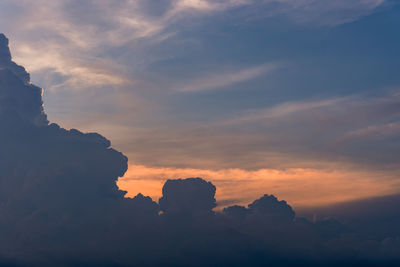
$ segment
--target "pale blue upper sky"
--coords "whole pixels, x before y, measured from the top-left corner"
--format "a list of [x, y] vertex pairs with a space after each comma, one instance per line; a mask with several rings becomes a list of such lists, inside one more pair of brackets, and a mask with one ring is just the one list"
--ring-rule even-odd
[[245, 169], [310, 167], [317, 168], [330, 164], [361, 168], [398, 169], [400, 145], [400, 2], [387, 0], [263, 0], [239, 0], [71, 1], [64, 0], [46, 1], [5, 0], [0, 2], [0, 31], [8, 36], [15, 61], [28, 69], [35, 84], [44, 88], [45, 109], [51, 121], [55, 121], [65, 127], [100, 132], [112, 140], [113, 145], [128, 156], [131, 162], [152, 166], [162, 166], [207, 168], [241, 168]]

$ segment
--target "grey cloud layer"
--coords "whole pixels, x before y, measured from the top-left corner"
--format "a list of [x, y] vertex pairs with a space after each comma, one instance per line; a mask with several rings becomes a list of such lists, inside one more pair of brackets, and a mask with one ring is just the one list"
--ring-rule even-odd
[[[257, 110], [250, 110], [239, 116], [223, 121], [218, 121], [209, 125], [195, 126], [181, 133], [176, 132], [171, 129], [166, 129], [160, 134], [146, 133], [152, 136], [152, 143], [147, 143], [138, 136], [134, 144], [137, 151], [148, 151], [148, 153], [137, 153], [134, 157], [134, 162], [149, 163], [162, 166], [169, 163], [163, 161], [162, 154], [168, 153], [171, 161], [173, 157], [184, 166], [200, 168], [205, 165], [217, 168], [223, 167], [228, 168], [277, 168], [316, 167], [320, 164], [329, 162], [340, 164], [344, 167], [354, 165], [361, 167], [398, 170], [399, 162], [399, 144], [398, 139], [400, 135], [399, 125], [400, 115], [399, 105], [400, 101], [398, 93], [393, 93], [379, 98], [363, 96], [354, 96], [304, 102], [288, 102], [270, 108]], [[157, 146], [156, 150], [150, 149]]]
[[[347, 264], [384, 263], [395, 264], [399, 262], [399, 241], [394, 232], [383, 231], [383, 236], [368, 241], [357, 229], [350, 229], [335, 219], [326, 219], [313, 222], [303, 218], [296, 218], [295, 213], [289, 204], [267, 193], [247, 206], [232, 206], [219, 213], [214, 212], [216, 186], [200, 178], [192, 178], [167, 181], [163, 188], [163, 195], [157, 203], [150, 198], [139, 194], [133, 198], [124, 198], [125, 192], [118, 189], [115, 181], [126, 172], [127, 157], [110, 147], [110, 141], [96, 133], [83, 133], [74, 129], [66, 130], [53, 123], [49, 124], [43, 111], [40, 88], [30, 84], [28, 73], [11, 61], [5, 36], [0, 35], [0, 152], [0, 264], [18, 266], [191, 266], [283, 266], [303, 264], [309, 266], [328, 263], [340, 265]], [[383, 224], [379, 221], [373, 225], [381, 231]], [[357, 249], [357, 257], [352, 253]]]
[[[237, 8], [262, 10], [269, 16], [286, 16], [300, 22], [305, 22], [309, 21], [314, 24], [339, 24], [354, 20], [368, 14], [385, 1], [381, 0], [355, 1], [319, 1], [305, 0], [293, 2], [284, 0], [272, 1], [234, 1], [230, 0], [220, 1], [177, 0], [155, 1], [65, 1], [59, 0], [50, 2], [46, 1], [5, 1], [1, 4], [4, 10], [10, 9], [10, 13], [2, 14], [2, 21], [8, 30], [15, 38], [17, 57], [29, 65], [30, 69], [43, 75], [43, 71], [53, 70], [57, 74], [64, 75], [69, 82], [63, 86], [83, 87], [83, 85], [116, 84], [124, 83], [128, 78], [122, 71], [125, 65], [114, 58], [104, 57], [100, 68], [96, 68], [93, 63], [98, 58], [114, 49], [123, 47], [137, 50], [137, 61], [133, 63], [139, 68], [143, 68], [144, 61], [158, 60], [154, 55], [148, 54], [144, 57], [139, 56], [149, 46], [156, 46], [161, 42], [197, 23], [200, 17], [218, 14]], [[37, 61], [38, 52], [46, 52], [47, 60]], [[23, 22], [29, 19], [29, 25]]]
[[[265, 128], [255, 127], [261, 132], [248, 134], [237, 128], [222, 133], [222, 126], [199, 129], [186, 121], [204, 121], [230, 119], [250, 108], [250, 95], [258, 98], [256, 90], [275, 88], [267, 82], [287, 71], [276, 67], [275, 62], [286, 60], [291, 63], [292, 58], [286, 55], [297, 49], [288, 46], [299, 41], [300, 46], [306, 46], [296, 32], [311, 28], [333, 29], [348, 23], [357, 21], [373, 13], [388, 2], [380, 0], [354, 1], [322, 1], [304, 0], [300, 1], [272, 0], [261, 1], [233, 0], [209, 1], [184, 0], [146, 1], [58, 1], [1, 1], [0, 6], [0, 23], [13, 39], [12, 48], [17, 60], [29, 68], [33, 75], [35, 82], [47, 88], [44, 96], [50, 119], [61, 121], [68, 127], [82, 127], [86, 130], [98, 129], [112, 137], [119, 149], [124, 149], [137, 163], [165, 164], [169, 166], [177, 164], [188, 165], [184, 160], [173, 161], [165, 158], [165, 151], [171, 151], [174, 159], [207, 157], [200, 159], [206, 168], [227, 155], [235, 155], [226, 162], [214, 165], [227, 167], [238, 166], [235, 161], [245, 168], [266, 167], [264, 162], [272, 160], [271, 166], [278, 164], [288, 151], [264, 150], [269, 142], [285, 143], [276, 133], [268, 133], [263, 138]], [[274, 35], [275, 30], [265, 32], [258, 27], [273, 25], [277, 20], [285, 32]], [[235, 102], [231, 98], [243, 99], [244, 107], [234, 103], [230, 109], [225, 107], [225, 101]], [[164, 135], [154, 135], [153, 130], [156, 126], [165, 131]], [[264, 50], [271, 50], [272, 57], [259, 55]], [[283, 40], [274, 47], [268, 46], [273, 40]], [[273, 132], [279, 130], [278, 122], [271, 126]], [[295, 83], [290, 94], [300, 91]], [[211, 140], [203, 140], [202, 133], [209, 135]], [[197, 142], [202, 142], [207, 151], [198, 147]], [[192, 114], [192, 117], [180, 119], [183, 114]], [[150, 140], [145, 137], [153, 136], [161, 142]], [[245, 35], [255, 31], [257, 37]], [[233, 147], [227, 145], [227, 139], [234, 143]], [[251, 152], [254, 147], [263, 151]], [[135, 155], [135, 147], [142, 153]], [[289, 49], [279, 52], [281, 46]], [[282, 129], [290, 123], [281, 123]], [[199, 101], [207, 97], [204, 105]], [[242, 156], [235, 148], [244, 151]], [[195, 112], [197, 102], [201, 107]], [[253, 46], [258, 43], [266, 48]], [[233, 92], [241, 91], [237, 97]], [[239, 42], [248, 38], [249, 42]], [[245, 141], [249, 137], [255, 141]], [[295, 65], [299, 59], [293, 59]], [[180, 109], [173, 110], [174, 105]]]

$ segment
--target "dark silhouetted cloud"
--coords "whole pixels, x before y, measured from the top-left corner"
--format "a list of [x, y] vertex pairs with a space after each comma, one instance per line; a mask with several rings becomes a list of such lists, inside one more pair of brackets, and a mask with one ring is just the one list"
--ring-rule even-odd
[[131, 198], [125, 198], [126, 192], [119, 190], [116, 184], [117, 178], [123, 176], [127, 168], [127, 158], [121, 153], [113, 149], [109, 140], [96, 133], [83, 133], [75, 129], [67, 130], [53, 123], [49, 124], [43, 108], [41, 89], [31, 84], [28, 75], [24, 69], [11, 61], [7, 39], [1, 34], [0, 39], [0, 191], [0, 263], [19, 265], [80, 266], [236, 266], [341, 265], [392, 264], [400, 262], [400, 243], [398, 235], [383, 235], [372, 240], [357, 228], [331, 218], [313, 221], [297, 217], [290, 205], [272, 195], [265, 195], [245, 207], [239, 206], [226, 207], [222, 212], [215, 212], [216, 202], [216, 186], [200, 178], [168, 180], [163, 187], [162, 196], [158, 203], [141, 194]]
[[266, 220], [277, 223], [288, 223], [292, 222], [295, 216], [295, 213], [289, 205], [284, 201], [279, 201], [275, 196], [271, 195], [264, 195], [263, 197], [255, 201], [249, 205], [249, 208], [252, 213], [261, 216], [266, 216]]
[[159, 201], [160, 207], [166, 214], [173, 213], [181, 213], [204, 212], [211, 212], [216, 206], [216, 202], [215, 197], [216, 187], [209, 182], [207, 182], [200, 178], [189, 178], [184, 180], [180, 179], [176, 180], [168, 180], [165, 184], [162, 190], [163, 195]]

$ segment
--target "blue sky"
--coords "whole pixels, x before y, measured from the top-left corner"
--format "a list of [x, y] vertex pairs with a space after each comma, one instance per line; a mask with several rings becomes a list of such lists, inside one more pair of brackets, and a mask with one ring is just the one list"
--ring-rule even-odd
[[[393, 184], [393, 174], [399, 170], [400, 128], [400, 51], [400, 3], [388, 0], [298, 0], [271, 0], [257, 1], [247, 0], [77, 1], [5, 1], [0, 2], [0, 30], [8, 36], [15, 61], [27, 68], [35, 84], [44, 88], [45, 109], [50, 119], [65, 127], [100, 132], [112, 140], [113, 146], [128, 156], [131, 164], [155, 168], [166, 168], [220, 171], [234, 168], [245, 171], [307, 169], [329, 173], [333, 169], [343, 170], [343, 177], [352, 177], [349, 173], [367, 171], [377, 174], [377, 183], [387, 182], [394, 191], [399, 191]], [[357, 186], [349, 178], [349, 186]], [[375, 194], [390, 193], [386, 189]]]

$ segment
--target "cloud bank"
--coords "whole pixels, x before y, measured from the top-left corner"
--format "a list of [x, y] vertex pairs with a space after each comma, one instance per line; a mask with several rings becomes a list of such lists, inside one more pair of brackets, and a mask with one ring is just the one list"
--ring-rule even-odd
[[345, 168], [341, 165], [333, 164], [324, 166], [319, 169], [306, 168], [288, 169], [269, 169], [247, 170], [238, 168], [213, 170], [208, 169], [153, 167], [141, 165], [135, 165], [131, 163], [125, 175], [117, 181], [119, 188], [128, 192], [127, 196], [132, 197], [139, 193], [145, 194], [157, 199], [162, 196], [161, 188], [166, 180], [189, 177], [194, 175], [210, 181], [217, 187], [216, 196], [218, 200], [218, 209], [234, 204], [244, 205], [253, 200], [255, 195], [263, 194], [267, 190], [272, 190], [277, 196], [286, 200], [296, 209], [313, 206], [323, 206], [360, 199], [396, 194], [400, 189], [400, 184], [397, 171], [376, 171], [351, 169]]
[[399, 238], [390, 234], [384, 238], [367, 239], [355, 229], [351, 229], [337, 220], [327, 219], [312, 221], [294, 216], [295, 212], [287, 202], [266, 194], [246, 206], [231, 206], [218, 213], [214, 211], [216, 186], [200, 178], [168, 180], [163, 187], [162, 196], [157, 203], [150, 198], [139, 194], [132, 198], [124, 198], [126, 192], [119, 190], [115, 181], [125, 173], [127, 166], [127, 157], [110, 147], [110, 141], [96, 133], [83, 133], [75, 129], [67, 130], [47, 121], [41, 98], [41, 89], [31, 84], [25, 70], [11, 61], [6, 38], [0, 34], [0, 144], [2, 148], [0, 152], [0, 262], [5, 265], [61, 265], [166, 266], [254, 266], [269, 265], [276, 266], [325, 264], [356, 264], [363, 265], [373, 263], [392, 264], [399, 262]]
[[[375, 85], [372, 77], [391, 73], [386, 56], [373, 54], [381, 47], [389, 54], [395, 54], [395, 30], [387, 32], [387, 37], [368, 39], [377, 32], [383, 33], [390, 22], [376, 21], [376, 16], [390, 16], [386, 0], [353, 1], [220, 0], [104, 1], [44, 1], [6, 1], [0, 3], [0, 25], [13, 40], [12, 47], [14, 59], [29, 69], [35, 82], [46, 88], [44, 97], [50, 120], [62, 123], [64, 127], [99, 132], [112, 138], [114, 146], [125, 153], [133, 162], [159, 167], [182, 167], [211, 169], [224, 168], [240, 168], [245, 169], [314, 167], [307, 163], [319, 160], [358, 161], [357, 147], [342, 155], [335, 149], [315, 152], [313, 148], [326, 141], [333, 143], [336, 137], [338, 145], [344, 134], [338, 130], [351, 132], [357, 130], [347, 126], [331, 133], [328, 138], [314, 137], [328, 127], [306, 122], [308, 126], [299, 136], [281, 136], [281, 132], [295, 133], [287, 116], [281, 122], [270, 117], [243, 124], [239, 123], [247, 113], [261, 113], [272, 106], [318, 104], [309, 102], [310, 95], [319, 97], [315, 102], [331, 101], [333, 97], [357, 93], [338, 69], [345, 71], [366, 87], [373, 83], [372, 90], [381, 90], [385, 85]], [[326, 105], [298, 111], [305, 116], [329, 109]], [[353, 109], [345, 106], [344, 117], [351, 118]], [[381, 128], [385, 125], [390, 122], [376, 120], [373, 125]], [[286, 68], [277, 67], [274, 62], [289, 62]], [[224, 123], [236, 119], [238, 123], [227, 128]], [[371, 65], [380, 66], [378, 70], [364, 70]], [[372, 127], [365, 122], [359, 129]], [[329, 81], [314, 85], [315, 80]], [[300, 155], [305, 162], [296, 162]], [[331, 75], [322, 77], [324, 70]], [[246, 128], [259, 130], [249, 133]], [[372, 163], [377, 158], [370, 158], [368, 165]], [[358, 62], [365, 62], [360, 66], [353, 66]], [[351, 88], [343, 88], [341, 81]], [[153, 130], [156, 124], [160, 134]], [[335, 60], [325, 58], [330, 54]], [[271, 124], [270, 128], [259, 126]], [[386, 44], [380, 46], [379, 39]], [[302, 142], [293, 146], [294, 141]]]

